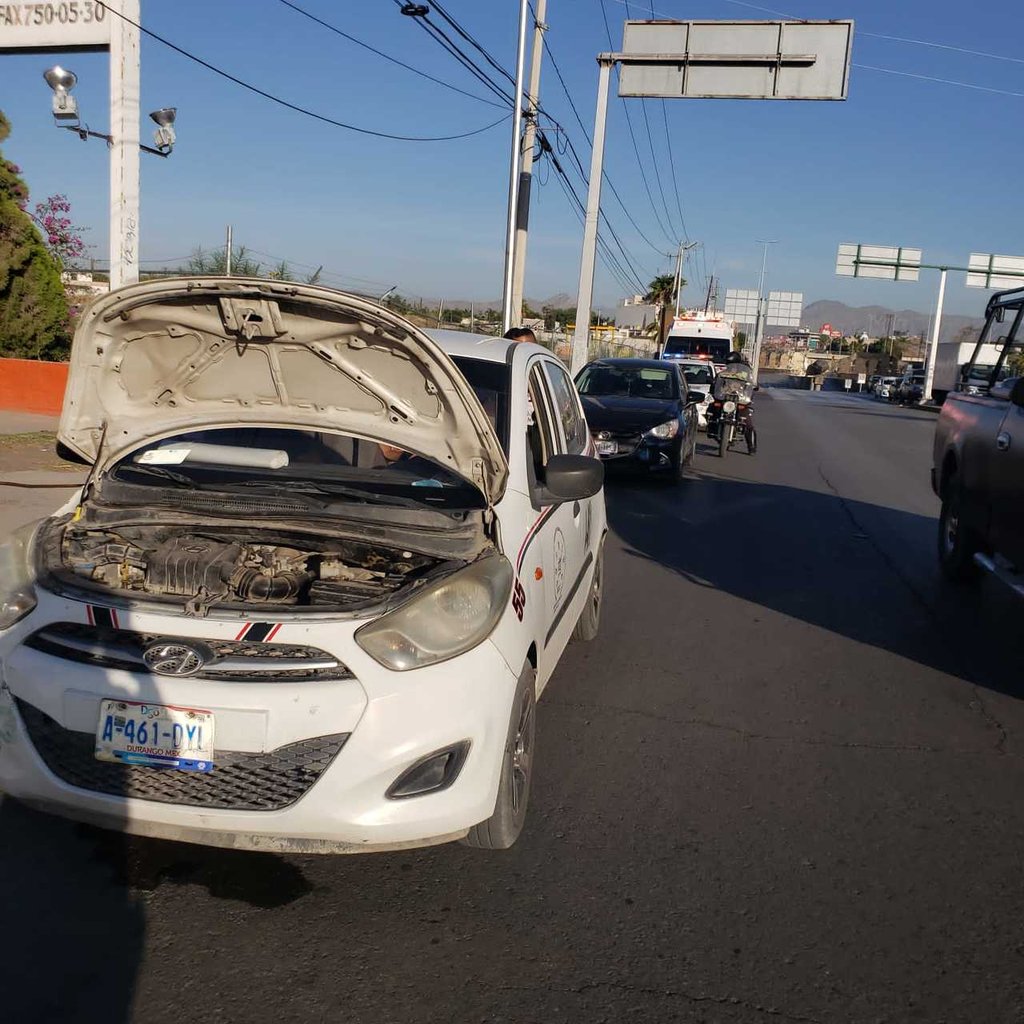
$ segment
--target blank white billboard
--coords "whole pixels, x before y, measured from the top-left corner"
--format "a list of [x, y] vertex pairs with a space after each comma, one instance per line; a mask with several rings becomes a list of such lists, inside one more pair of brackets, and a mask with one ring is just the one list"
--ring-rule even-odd
[[757, 317], [758, 307], [758, 292], [754, 290], [746, 290], [728, 289], [726, 293], [724, 310], [726, 317], [740, 323], [754, 323]]
[[793, 292], [773, 291], [768, 294], [766, 318], [768, 324], [779, 326], [794, 327], [799, 327], [802, 321], [803, 301], [803, 293]]
[[975, 253], [971, 253], [969, 261], [969, 270], [966, 281], [967, 286], [989, 289], [1010, 289], [1024, 286], [1024, 257]]
[[835, 271], [838, 276], [845, 276], [904, 281], [918, 281], [923, 250], [915, 248], [844, 243], [839, 246]]
[[619, 95], [624, 96], [814, 100], [844, 100], [847, 95], [854, 23], [848, 20], [820, 21], [629, 21], [625, 22], [620, 60]]

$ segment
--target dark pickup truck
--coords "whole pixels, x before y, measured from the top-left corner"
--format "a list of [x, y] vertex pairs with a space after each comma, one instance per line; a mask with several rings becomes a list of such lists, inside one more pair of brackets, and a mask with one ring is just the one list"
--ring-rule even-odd
[[[947, 396], [938, 421], [934, 443], [932, 485], [942, 502], [938, 540], [938, 557], [944, 575], [957, 583], [976, 579], [983, 571], [993, 572], [1024, 596], [1024, 323], [1024, 287], [994, 294], [986, 307], [986, 322], [971, 360], [961, 371], [961, 382]], [[983, 367], [979, 358], [986, 343], [998, 346], [998, 362]]]

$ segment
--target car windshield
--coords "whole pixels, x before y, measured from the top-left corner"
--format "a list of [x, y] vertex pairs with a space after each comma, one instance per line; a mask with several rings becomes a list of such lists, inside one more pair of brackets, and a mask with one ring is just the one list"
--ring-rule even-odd
[[466, 357], [453, 357], [454, 362], [469, 382], [496, 432], [504, 450], [508, 454], [510, 372], [507, 364], [498, 362]]
[[608, 364], [595, 364], [585, 369], [578, 380], [578, 389], [580, 394], [592, 397], [611, 397], [615, 396], [659, 400], [678, 398], [678, 376], [675, 370], [652, 367], [639, 367]]
[[713, 376], [710, 368], [706, 365], [686, 365], [682, 367], [684, 376], [688, 384], [693, 385], [710, 385], [713, 381]]
[[120, 484], [152, 488], [185, 488], [191, 490], [277, 494], [290, 499], [300, 497], [320, 506], [333, 502], [394, 505], [408, 507], [483, 508], [484, 496], [466, 480], [427, 458], [390, 445], [342, 434], [281, 428], [243, 427], [192, 431], [141, 447], [117, 462], [107, 477]]

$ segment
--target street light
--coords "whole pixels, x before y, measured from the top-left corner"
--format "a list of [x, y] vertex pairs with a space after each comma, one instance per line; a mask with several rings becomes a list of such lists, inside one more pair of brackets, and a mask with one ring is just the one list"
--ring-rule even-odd
[[[43, 74], [44, 79], [53, 91], [52, 111], [57, 127], [75, 132], [83, 142], [89, 137], [102, 138], [110, 145], [114, 143], [113, 135], [93, 131], [81, 123], [77, 102], [70, 92], [77, 83], [77, 76], [72, 72], [57, 65], [46, 70]], [[148, 115], [159, 126], [154, 134], [155, 148], [139, 144], [139, 150], [166, 158], [172, 152], [176, 139], [173, 125], [176, 118], [176, 108], [166, 107], [152, 112]], [[62, 124], [61, 121], [73, 121], [73, 124]]]
[[69, 94], [77, 82], [77, 75], [57, 65], [44, 72], [44, 79], [53, 91], [52, 106], [52, 112], [55, 120], [78, 120], [77, 100]]

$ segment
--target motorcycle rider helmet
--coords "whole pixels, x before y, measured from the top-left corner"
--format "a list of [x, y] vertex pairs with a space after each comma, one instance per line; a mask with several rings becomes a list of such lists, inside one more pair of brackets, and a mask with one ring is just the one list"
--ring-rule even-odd
[[727, 356], [725, 360], [726, 364], [737, 364], [739, 363], [746, 364], [747, 362], [741, 351], [731, 351]]

